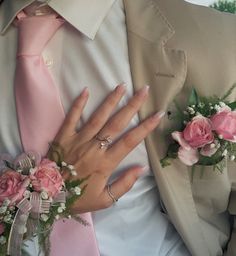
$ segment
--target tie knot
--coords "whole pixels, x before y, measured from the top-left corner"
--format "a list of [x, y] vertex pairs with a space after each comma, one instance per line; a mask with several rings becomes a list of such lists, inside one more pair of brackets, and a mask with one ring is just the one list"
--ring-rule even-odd
[[56, 15], [52, 15], [42, 16], [36, 16], [26, 17], [19, 20], [17, 24], [18, 28], [18, 55], [40, 55], [43, 50], [45, 46], [55, 33], [60, 26], [64, 23], [64, 20], [60, 18], [56, 18]]

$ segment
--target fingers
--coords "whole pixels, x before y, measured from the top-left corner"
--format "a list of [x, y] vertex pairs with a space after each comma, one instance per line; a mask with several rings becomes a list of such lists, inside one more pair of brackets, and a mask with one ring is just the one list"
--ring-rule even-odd
[[155, 129], [166, 112], [162, 111], [161, 111], [148, 118], [140, 124], [140, 125], [133, 129], [128, 132], [123, 136], [107, 150], [107, 154], [106, 157], [110, 157], [113, 161], [114, 164], [118, 164], [121, 160], [141, 142], [151, 131]]
[[104, 191], [101, 196], [101, 200], [104, 204], [103, 207], [106, 208], [110, 206], [117, 200], [130, 190], [133, 186], [139, 177], [140, 177], [146, 173], [148, 169], [147, 167], [134, 167], [128, 170], [111, 185], [109, 189], [107, 189], [107, 185], [104, 189]]
[[80, 131], [79, 133], [81, 138], [88, 140], [92, 139], [104, 125], [107, 121], [117, 105], [121, 99], [125, 92], [126, 88], [125, 84], [119, 84], [113, 92], [111, 92], [105, 100], [103, 104], [94, 113], [88, 121]]
[[64, 122], [59, 133], [59, 134], [63, 134], [65, 136], [70, 136], [76, 133], [76, 127], [81, 116], [84, 108], [87, 102], [89, 95], [88, 89], [86, 87], [74, 102], [69, 112], [66, 117]]
[[109, 135], [112, 139], [113, 138], [120, 134], [127, 126], [133, 117], [139, 110], [147, 98], [148, 94], [149, 86], [145, 86], [145, 87], [138, 91], [130, 100], [127, 105], [122, 108], [119, 112], [115, 114], [101, 130], [99, 133], [99, 137], [104, 137]]

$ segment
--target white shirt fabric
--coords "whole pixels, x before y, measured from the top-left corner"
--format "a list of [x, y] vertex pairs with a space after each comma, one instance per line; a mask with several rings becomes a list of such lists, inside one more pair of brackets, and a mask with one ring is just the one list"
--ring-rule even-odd
[[[43, 56], [50, 72], [56, 84], [59, 88], [63, 105], [66, 113], [74, 99], [78, 96], [85, 86], [89, 87], [90, 95], [89, 101], [83, 114], [82, 120], [84, 123], [106, 96], [118, 83], [127, 82], [127, 93], [118, 106], [123, 106], [133, 94], [133, 89], [128, 54], [127, 37], [123, 0], [102, 0], [98, 1], [72, 0], [68, 1], [64, 0], [52, 0], [47, 3], [63, 17], [67, 22], [62, 26], [44, 49]], [[161, 211], [159, 194], [151, 169], [147, 174], [138, 180], [130, 192], [123, 196], [117, 204], [107, 209], [92, 213], [101, 256], [184, 256], [189, 255], [180, 237], [168, 219]], [[0, 9], [0, 28], [2, 32], [0, 39], [0, 147], [0, 153], [7, 152], [15, 155], [22, 152], [16, 116], [13, 85], [17, 39], [17, 30], [12, 24], [16, 13], [34, 1], [28, 0], [5, 0]], [[111, 177], [111, 182], [130, 166], [137, 164], [149, 166], [148, 158], [144, 141], [122, 161]], [[135, 116], [128, 127], [130, 128], [138, 124], [138, 116]], [[30, 247], [31, 254], [35, 255], [32, 247]]]

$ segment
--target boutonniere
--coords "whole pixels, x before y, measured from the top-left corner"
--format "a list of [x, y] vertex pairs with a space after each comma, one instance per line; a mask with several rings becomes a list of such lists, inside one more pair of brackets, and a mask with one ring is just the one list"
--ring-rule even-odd
[[212, 166], [214, 170], [218, 170], [222, 172], [226, 164], [226, 160], [235, 161], [236, 157], [236, 101], [232, 102], [227, 100], [236, 87], [235, 83], [222, 98], [216, 96], [210, 97], [200, 97], [195, 89], [192, 89], [188, 102], [188, 104], [185, 110], [181, 110], [176, 102], [176, 106], [178, 111], [176, 118], [181, 124], [181, 129], [170, 132], [173, 142], [169, 146], [165, 157], [161, 161], [162, 168], [171, 165], [171, 159], [175, 159], [177, 158], [186, 165], [193, 167], [197, 165], [206, 166]]
[[90, 225], [77, 214], [71, 214], [70, 210], [73, 203], [80, 198], [87, 186], [81, 184], [88, 178], [82, 179], [75, 178], [71, 181], [64, 181], [62, 173], [69, 172], [68, 174], [75, 177], [77, 174], [73, 166], [63, 161], [62, 150], [58, 145], [52, 144], [47, 158], [42, 158], [35, 152], [29, 152], [21, 154], [15, 160], [9, 155], [0, 155], [0, 256], [7, 255], [16, 256], [27, 255], [24, 246], [24, 240], [30, 240], [37, 235], [39, 243], [39, 249], [47, 255], [50, 253], [50, 244], [49, 237], [54, 222], [59, 219], [64, 218], [72, 218], [78, 221], [85, 226]]

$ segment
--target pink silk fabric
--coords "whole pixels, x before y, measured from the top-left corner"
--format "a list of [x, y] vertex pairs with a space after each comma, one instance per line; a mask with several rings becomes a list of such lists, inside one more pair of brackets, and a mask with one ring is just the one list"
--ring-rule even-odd
[[[61, 125], [65, 117], [64, 110], [60, 98], [59, 91], [49, 73], [42, 57], [41, 54], [45, 46], [64, 22], [62, 19], [58, 18], [54, 15], [26, 17], [23, 12], [17, 17], [20, 17], [17, 23], [18, 31], [18, 45], [17, 60], [15, 78], [15, 91], [16, 105], [20, 134], [23, 147], [25, 151], [34, 150], [44, 155], [48, 152], [48, 143], [53, 140]], [[80, 216], [89, 223], [89, 226], [85, 226], [73, 220], [60, 220], [55, 223], [51, 236], [51, 256], [98, 256], [99, 253], [90, 213], [85, 213]]]

